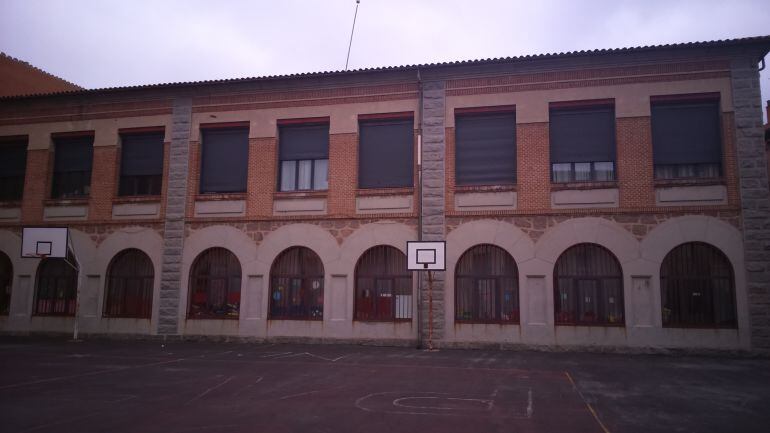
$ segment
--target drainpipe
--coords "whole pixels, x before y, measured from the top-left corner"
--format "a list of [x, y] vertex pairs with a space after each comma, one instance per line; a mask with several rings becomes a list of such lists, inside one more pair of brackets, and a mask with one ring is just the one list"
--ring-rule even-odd
[[[418, 102], [419, 106], [417, 112], [417, 170], [418, 174], [417, 197], [419, 201], [418, 216], [418, 240], [422, 241], [423, 217], [423, 208], [422, 193], [423, 189], [422, 162], [422, 133], [423, 89], [421, 77], [420, 68], [417, 66]], [[417, 348], [422, 347], [421, 293], [422, 278], [418, 272], [417, 297], [417, 324], [418, 328], [417, 341]]]

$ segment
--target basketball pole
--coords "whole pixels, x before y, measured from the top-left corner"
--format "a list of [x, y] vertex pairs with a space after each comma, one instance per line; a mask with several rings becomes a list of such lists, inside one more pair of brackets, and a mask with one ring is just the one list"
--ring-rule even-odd
[[428, 301], [429, 305], [428, 318], [429, 321], [428, 326], [428, 351], [433, 351], [434, 350], [432, 342], [433, 324], [433, 298], [432, 294], [433, 290], [433, 274], [431, 270], [428, 270]]

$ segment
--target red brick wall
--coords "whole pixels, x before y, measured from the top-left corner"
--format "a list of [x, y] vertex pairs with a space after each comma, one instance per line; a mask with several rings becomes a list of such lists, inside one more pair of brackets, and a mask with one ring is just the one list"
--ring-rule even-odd
[[110, 220], [112, 216], [112, 203], [116, 193], [116, 185], [118, 173], [118, 146], [95, 146], [93, 152], [93, 161], [88, 219], [96, 221]]
[[655, 205], [655, 194], [653, 184], [653, 154], [650, 117], [634, 117], [630, 118], [616, 118], [617, 157], [617, 174], [621, 208], [649, 207]]
[[273, 210], [273, 195], [277, 188], [277, 139], [272, 137], [249, 139], [249, 158], [247, 196], [247, 217], [251, 218], [272, 216]]
[[543, 210], [550, 209], [550, 160], [549, 137], [549, 123], [539, 123], [517, 124], [517, 198], [518, 202], [517, 209], [524, 210]]
[[43, 218], [43, 213], [44, 201], [48, 196], [48, 185], [49, 173], [51, 165], [51, 152], [45, 148], [41, 150], [28, 150], [22, 205], [22, 220], [26, 223], [34, 223], [41, 222]]
[[358, 135], [353, 133], [335, 134], [330, 135], [329, 154], [329, 182], [328, 205], [328, 213], [335, 216], [354, 215], [356, 207], [356, 198], [358, 162]]
[[13, 58], [4, 54], [0, 54], [0, 96], [21, 95], [56, 92], [62, 91], [79, 89], [79, 87], [62, 79], [47, 73], [27, 63]]

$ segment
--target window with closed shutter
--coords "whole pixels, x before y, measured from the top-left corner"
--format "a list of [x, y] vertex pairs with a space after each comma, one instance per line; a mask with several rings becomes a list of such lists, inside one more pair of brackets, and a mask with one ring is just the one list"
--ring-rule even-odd
[[512, 184], [516, 182], [516, 124], [515, 113], [495, 113], [493, 114], [472, 114], [457, 116], [456, 121], [456, 143], [455, 148], [456, 185], [493, 185]]
[[653, 103], [651, 107], [652, 134], [655, 177], [660, 179], [681, 178], [711, 178], [720, 176], [722, 168], [722, 149], [719, 100], [712, 100], [687, 102], [675, 101], [662, 101]]
[[0, 141], [0, 201], [12, 201], [21, 200], [23, 194], [24, 180], [26, 168], [27, 145], [26, 140], [15, 140], [11, 141]]
[[136, 134], [127, 134], [121, 135], [121, 169], [119, 187], [119, 195], [123, 196], [144, 195], [161, 195], [163, 164], [163, 132], [160, 133]]
[[414, 136], [412, 119], [400, 119], [396, 120], [380, 120], [362, 121], [359, 126], [359, 188], [379, 188], [412, 187], [414, 183], [413, 176], [413, 144]]
[[245, 192], [247, 188], [248, 162], [248, 128], [234, 128], [232, 129], [203, 129], [202, 134], [201, 165], [200, 193], [234, 193]]
[[615, 181], [616, 142], [615, 137], [615, 120], [614, 107], [609, 106], [601, 107], [555, 108], [550, 109], [549, 137], [550, 143], [550, 155], [552, 170], [552, 181], [559, 182]]
[[90, 188], [92, 165], [94, 136], [67, 137], [54, 138], [54, 170], [52, 184], [52, 198], [87, 197], [90, 193]]

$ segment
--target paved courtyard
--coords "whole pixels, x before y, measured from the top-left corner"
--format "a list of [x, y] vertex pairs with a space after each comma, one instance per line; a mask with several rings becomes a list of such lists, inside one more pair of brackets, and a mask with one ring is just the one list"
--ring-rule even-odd
[[475, 350], [446, 350], [427, 352], [409, 348], [323, 345], [287, 345], [232, 343], [88, 341], [75, 343], [62, 340], [6, 338], [0, 340], [0, 432], [368, 432], [598, 432], [766, 432], [770, 423], [770, 360], [700, 357]]

